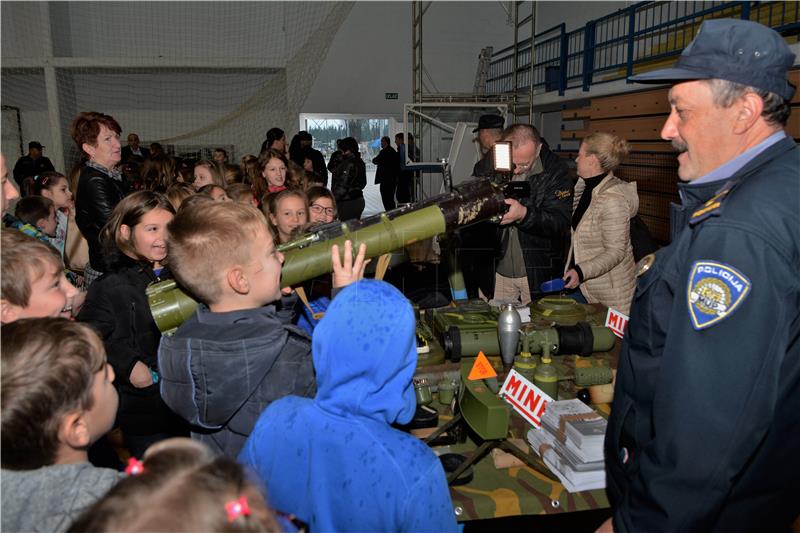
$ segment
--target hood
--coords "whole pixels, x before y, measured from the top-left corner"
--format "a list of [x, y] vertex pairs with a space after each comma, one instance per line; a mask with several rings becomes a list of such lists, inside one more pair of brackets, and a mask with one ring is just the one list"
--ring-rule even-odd
[[416, 368], [417, 358], [414, 315], [410, 303], [396, 288], [385, 282], [373, 280], [362, 280], [345, 288], [338, 293], [315, 329], [312, 340], [313, 358], [317, 376], [317, 394], [314, 401], [319, 407], [330, 412], [361, 416], [388, 423], [408, 423], [417, 409], [412, 380]]

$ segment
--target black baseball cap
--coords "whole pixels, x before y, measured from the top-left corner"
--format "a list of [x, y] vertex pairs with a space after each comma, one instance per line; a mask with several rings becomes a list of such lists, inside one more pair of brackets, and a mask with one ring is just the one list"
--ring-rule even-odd
[[482, 129], [503, 129], [505, 121], [503, 117], [498, 115], [489, 114], [480, 116], [479, 120], [478, 127], [473, 130], [473, 133], [477, 132]]
[[629, 77], [631, 81], [643, 83], [659, 83], [709, 79], [723, 79], [774, 93], [787, 100], [793, 99], [795, 88], [787, 81], [787, 71], [793, 66], [795, 56], [779, 33], [763, 25], [749, 20], [726, 19], [705, 20], [694, 39], [683, 51], [673, 68], [662, 69]]
[[32, 141], [28, 143], [28, 148], [29, 150], [35, 148], [41, 150], [45, 147], [42, 144], [37, 141]]

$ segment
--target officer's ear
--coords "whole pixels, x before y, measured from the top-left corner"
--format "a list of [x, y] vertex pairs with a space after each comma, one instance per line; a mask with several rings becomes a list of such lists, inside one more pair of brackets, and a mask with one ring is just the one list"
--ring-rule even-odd
[[734, 126], [734, 133], [739, 134], [743, 134], [752, 128], [760, 118], [763, 111], [764, 105], [763, 100], [755, 92], [748, 91], [733, 104], [737, 114]]

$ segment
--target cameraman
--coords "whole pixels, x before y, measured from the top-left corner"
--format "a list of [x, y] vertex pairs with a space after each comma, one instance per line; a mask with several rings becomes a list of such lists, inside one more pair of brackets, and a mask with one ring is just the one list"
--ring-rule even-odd
[[561, 277], [569, 238], [572, 206], [573, 185], [566, 163], [553, 153], [545, 146], [536, 128], [526, 124], [514, 124], [504, 131], [503, 140], [512, 142], [513, 181], [527, 181], [530, 186], [529, 196], [520, 200], [508, 198], [504, 201], [510, 208], [499, 223], [504, 227], [501, 240], [501, 251], [495, 274], [494, 299], [527, 304], [539, 293], [539, 286], [542, 282]]

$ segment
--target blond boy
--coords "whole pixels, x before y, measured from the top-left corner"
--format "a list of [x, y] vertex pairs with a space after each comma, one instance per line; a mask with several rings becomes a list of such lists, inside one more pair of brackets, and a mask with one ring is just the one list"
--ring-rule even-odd
[[[312, 398], [316, 390], [309, 338], [301, 329], [281, 322], [273, 305], [281, 296], [280, 276], [283, 256], [276, 250], [263, 215], [254, 207], [234, 202], [191, 204], [181, 209], [168, 227], [168, 244], [171, 269], [179, 283], [202, 303], [195, 314], [182, 325], [172, 337], [163, 337], [159, 351], [162, 397], [169, 407], [192, 424], [192, 437], [204, 442], [217, 452], [236, 457], [261, 412], [273, 401], [290, 394]], [[354, 261], [347, 242], [344, 261], [340, 263], [338, 248], [333, 247], [334, 287], [342, 287], [363, 276], [365, 247], [361, 247]]]

